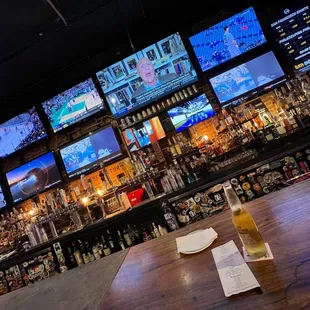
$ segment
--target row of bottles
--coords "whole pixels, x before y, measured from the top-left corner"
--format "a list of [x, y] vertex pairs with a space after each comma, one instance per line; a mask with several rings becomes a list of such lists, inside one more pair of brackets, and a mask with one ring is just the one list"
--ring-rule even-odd
[[135, 225], [133, 227], [129, 224], [121, 230], [118, 230], [114, 239], [109, 230], [106, 230], [105, 235], [101, 235], [100, 237], [95, 237], [91, 242], [86, 239], [85, 240], [79, 239], [73, 242], [69, 248], [68, 246], [68, 256], [70, 264], [70, 269], [99, 259], [103, 257], [107, 256], [120, 250], [124, 250], [130, 247], [159, 237], [167, 234], [168, 232], [165, 226], [157, 225], [153, 221], [147, 229], [143, 223], [139, 227]]

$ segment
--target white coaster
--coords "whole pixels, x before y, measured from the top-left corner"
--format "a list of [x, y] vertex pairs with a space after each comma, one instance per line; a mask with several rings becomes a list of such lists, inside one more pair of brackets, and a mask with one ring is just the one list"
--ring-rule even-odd
[[265, 243], [266, 249], [267, 247], [267, 251], [266, 255], [258, 259], [253, 258], [249, 256], [244, 247], [243, 248], [243, 255], [244, 259], [247, 263], [263, 261], [269, 260], [273, 260], [274, 258], [274, 257], [271, 251], [270, 247], [268, 243]]

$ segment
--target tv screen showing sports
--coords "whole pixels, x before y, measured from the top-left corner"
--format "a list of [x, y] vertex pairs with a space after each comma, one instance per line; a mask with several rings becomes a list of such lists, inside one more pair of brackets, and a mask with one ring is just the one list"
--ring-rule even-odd
[[215, 77], [210, 79], [210, 82], [220, 103], [224, 106], [230, 104], [240, 103], [246, 100], [264, 90], [266, 90], [278, 85], [286, 80], [284, 73], [273, 52], [269, 52], [227, 71]]
[[267, 42], [266, 41], [264, 34], [256, 15], [254, 9], [251, 7], [213, 26], [189, 38], [202, 70], [206, 71], [229, 60], [234, 58]]
[[0, 125], [0, 157], [4, 157], [9, 155], [47, 136], [46, 132], [40, 119], [37, 113], [35, 108], [31, 108], [31, 109], [1, 124]]
[[94, 83], [91, 78], [90, 78], [48, 100], [42, 103], [45, 113], [46, 113], [52, 128], [55, 133], [69, 126], [86, 118], [91, 115], [105, 108], [103, 102], [95, 87]]
[[113, 128], [110, 126], [95, 132], [61, 149], [60, 152], [67, 174], [69, 178], [86, 172], [97, 166], [102, 162], [106, 163], [122, 155], [121, 149], [114, 132]]
[[178, 33], [176, 33], [151, 45], [136, 53], [120, 61], [101, 71], [97, 72], [97, 77], [105, 95], [112, 113], [115, 117], [119, 118], [163, 97], [184, 87], [198, 80], [197, 75], [193, 67], [188, 54]]
[[3, 191], [1, 185], [0, 186], [0, 209], [6, 207], [6, 201], [4, 197]]
[[134, 134], [141, 148], [142, 147], [143, 147], [159, 140], [165, 137], [166, 137], [165, 131], [164, 130], [158, 117], [155, 117], [151, 119], [143, 122], [134, 126], [133, 129]]
[[191, 100], [168, 111], [169, 116], [177, 132], [181, 131], [209, 118], [214, 117], [215, 113], [208, 99], [205, 94], [203, 94]]
[[14, 203], [16, 203], [26, 199], [34, 195], [44, 191], [61, 182], [62, 180], [52, 152], [49, 152], [11, 171], [6, 174], [12, 198]]

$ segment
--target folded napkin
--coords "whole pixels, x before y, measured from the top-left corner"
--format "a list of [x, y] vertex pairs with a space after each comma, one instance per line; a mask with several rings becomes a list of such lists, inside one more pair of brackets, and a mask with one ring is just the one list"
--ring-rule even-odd
[[178, 253], [190, 254], [198, 252], [205, 249], [212, 244], [215, 239], [216, 239], [218, 235], [213, 228], [207, 228], [209, 229], [195, 231], [187, 235], [182, 237], [176, 238], [177, 248]]

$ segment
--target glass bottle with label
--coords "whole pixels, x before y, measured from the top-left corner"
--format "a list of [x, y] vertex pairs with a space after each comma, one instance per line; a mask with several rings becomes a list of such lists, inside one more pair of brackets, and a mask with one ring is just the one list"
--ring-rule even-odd
[[107, 230], [107, 234], [108, 238], [107, 237], [109, 245], [112, 252], [116, 249], [115, 248], [113, 240], [110, 234], [109, 230]]
[[83, 265], [83, 259], [80, 251], [74, 242], [72, 244], [73, 250], [73, 254], [75, 259], [78, 266]]
[[125, 250], [125, 244], [124, 246], [123, 236], [122, 238], [121, 234], [119, 230], [117, 231], [118, 235], [118, 241], [119, 245], [122, 250]]
[[123, 230], [123, 235], [125, 240], [128, 247], [132, 246], [133, 244], [130, 237], [128, 229], [125, 227]]
[[179, 225], [175, 216], [170, 208], [168, 204], [168, 202], [163, 202], [161, 206], [164, 213], [164, 217], [169, 227], [172, 231], [179, 229]]
[[70, 267], [73, 268], [77, 267], [78, 265], [78, 264], [74, 256], [70, 247], [68, 249], [68, 254], [70, 262]]
[[171, 142], [169, 138], [168, 141], [168, 143], [170, 151], [172, 156], [174, 157], [178, 155], [175, 147]]
[[107, 256], [111, 254], [111, 250], [109, 246], [107, 244], [103, 236], [101, 236], [103, 248], [103, 252], [105, 256]]
[[229, 182], [224, 182], [223, 186], [227, 200], [232, 212], [232, 221], [246, 250], [249, 255], [254, 258], [260, 258], [266, 255], [267, 251], [264, 240], [259, 232], [254, 220], [250, 213], [243, 207], [234, 190]]

